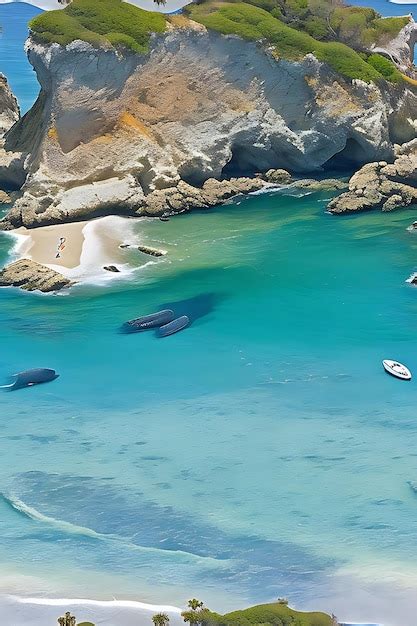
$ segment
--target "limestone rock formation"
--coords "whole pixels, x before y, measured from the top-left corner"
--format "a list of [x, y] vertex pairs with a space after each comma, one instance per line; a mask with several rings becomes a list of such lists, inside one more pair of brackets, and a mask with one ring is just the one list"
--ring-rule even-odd
[[265, 179], [269, 182], [276, 184], [287, 184], [291, 182], [292, 177], [290, 173], [286, 170], [282, 169], [269, 169], [265, 175]]
[[206, 181], [201, 188], [191, 186], [183, 181], [180, 181], [176, 186], [161, 190], [157, 190], [148, 195], [144, 200], [144, 206], [138, 211], [138, 215], [143, 214], [151, 216], [160, 216], [169, 213], [179, 213], [189, 211], [195, 209], [206, 209], [225, 202], [229, 199], [240, 194], [247, 194], [261, 189], [265, 186], [265, 182], [259, 178], [239, 178], [221, 181], [211, 178]]
[[386, 161], [370, 163], [362, 167], [349, 181], [349, 190], [331, 201], [327, 207], [330, 212], [337, 214], [380, 208], [384, 211], [390, 211], [417, 203], [417, 141], [415, 140], [398, 148], [395, 161], [389, 165]]
[[417, 42], [417, 24], [414, 19], [410, 19], [409, 23], [399, 32], [397, 36], [384, 46], [375, 46], [373, 51], [381, 54], [393, 60], [402, 71], [408, 73], [414, 61], [414, 49]]
[[57, 291], [65, 287], [71, 286], [72, 282], [54, 270], [28, 259], [21, 259], [9, 265], [0, 271], [0, 287], [9, 286], [19, 287], [24, 290], [29, 291], [33, 291], [38, 290], [42, 292], [50, 292]]
[[5, 147], [8, 152], [0, 156], [0, 181], [9, 177], [9, 181], [26, 180], [21, 195], [1, 227], [34, 226], [85, 219], [104, 214], [157, 215], [213, 205], [234, 193], [232, 180], [221, 186], [213, 180], [226, 179], [237, 172], [252, 174], [285, 167], [294, 173], [320, 171], [325, 163], [358, 164], [392, 158], [394, 144], [411, 140], [415, 135], [415, 115], [417, 95], [405, 86], [378, 85], [344, 79], [310, 54], [296, 62], [278, 59], [261, 44], [215, 33], [199, 28], [174, 28], [152, 38], [150, 54], [146, 56], [103, 48], [97, 49], [84, 42], [76, 41], [64, 47], [57, 44], [41, 45], [30, 39], [27, 45], [29, 59], [36, 71], [41, 87], [39, 99], [30, 112], [7, 133]]
[[5, 132], [9, 130], [19, 119], [20, 115], [19, 107], [16, 98], [12, 93], [5, 76], [0, 73], [0, 137], [4, 136]]
[[23, 171], [23, 160], [21, 154], [16, 154], [12, 151], [5, 151], [4, 146], [4, 134], [20, 119], [20, 112], [17, 100], [12, 93], [5, 76], [0, 73], [0, 188], [19, 188], [23, 183], [25, 179], [25, 175]]

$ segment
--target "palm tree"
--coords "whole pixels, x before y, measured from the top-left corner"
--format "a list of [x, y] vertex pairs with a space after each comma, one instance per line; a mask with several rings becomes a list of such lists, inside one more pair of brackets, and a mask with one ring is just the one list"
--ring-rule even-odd
[[192, 611], [196, 611], [203, 608], [203, 602], [202, 602], [197, 599], [194, 598], [188, 601], [188, 606]]
[[169, 616], [165, 613], [160, 613], [153, 615], [152, 620], [154, 624], [154, 626], [169, 626], [169, 620], [170, 622]]
[[76, 624], [76, 618], [73, 616], [71, 616], [70, 612], [66, 612], [64, 617], [62, 617], [58, 618], [58, 624], [61, 626], [75, 626]]

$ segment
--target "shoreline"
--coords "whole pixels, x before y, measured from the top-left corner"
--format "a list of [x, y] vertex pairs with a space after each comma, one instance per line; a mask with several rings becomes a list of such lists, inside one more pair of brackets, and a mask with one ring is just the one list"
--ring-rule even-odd
[[[45, 226], [29, 229], [22, 227], [5, 233], [15, 240], [15, 244], [10, 251], [10, 260], [30, 259], [58, 272], [67, 278], [78, 283], [92, 283], [99, 284], [110, 280], [126, 278], [134, 272], [136, 267], [129, 264], [120, 246], [127, 241], [134, 244], [139, 239], [133, 228], [141, 218], [136, 219], [117, 216], [107, 216], [92, 220]], [[116, 265], [120, 272], [111, 272], [103, 269], [108, 265]]]
[[43, 626], [56, 623], [59, 616], [68, 610], [76, 614], [77, 622], [90, 621], [95, 624], [108, 624], [108, 626], [132, 626], [149, 626], [152, 622], [152, 615], [161, 612], [168, 613], [171, 623], [176, 626], [182, 623], [180, 608], [169, 605], [156, 605], [130, 600], [97, 600], [73, 598], [46, 598], [26, 597], [9, 594], [0, 594], [0, 603], [2, 620], [6, 624], [13, 624], [13, 626], [25, 626], [29, 623], [33, 626]]
[[[185, 610], [172, 605], [160, 604], [152, 604], [134, 600], [119, 600], [115, 598], [108, 600], [98, 600], [86, 598], [54, 598], [27, 596], [20, 596], [10, 593], [0, 593], [0, 601], [1, 613], [5, 624], [13, 624], [13, 626], [25, 626], [29, 623], [33, 626], [43, 626], [56, 623], [59, 616], [68, 611], [76, 615], [77, 623], [87, 621], [96, 625], [101, 624], [109, 626], [152, 626], [152, 615], [159, 612], [168, 613], [172, 626], [185, 626], [180, 613]], [[341, 621], [339, 626], [384, 626], [382, 622], [356, 621]], [[236, 611], [263, 603], [258, 603], [244, 603], [249, 606], [237, 606]], [[295, 609], [298, 610], [317, 611], [324, 610], [317, 607], [308, 609]], [[390, 622], [386, 622], [385, 626], [389, 626]]]

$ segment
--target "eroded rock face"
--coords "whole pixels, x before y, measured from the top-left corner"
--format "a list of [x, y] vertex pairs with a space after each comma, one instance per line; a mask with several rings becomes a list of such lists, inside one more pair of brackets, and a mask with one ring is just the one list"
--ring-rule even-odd
[[328, 210], [335, 214], [347, 213], [378, 208], [384, 211], [390, 211], [417, 203], [417, 141], [415, 140], [397, 149], [397, 157], [391, 165], [384, 161], [367, 164], [360, 169], [349, 181], [349, 190], [331, 201], [328, 206]]
[[3, 137], [6, 131], [7, 131], [19, 120], [20, 112], [17, 100], [13, 94], [4, 75], [0, 73], [0, 137]]
[[240, 194], [247, 194], [262, 189], [265, 185], [265, 181], [259, 178], [240, 178], [221, 181], [211, 178], [206, 181], [201, 188], [194, 187], [181, 180], [176, 186], [161, 190], [157, 190], [146, 196], [143, 207], [138, 211], [138, 215], [160, 216], [172, 213], [172, 214], [184, 212], [196, 209], [206, 209], [225, 202], [229, 199]]
[[396, 37], [384, 46], [375, 46], [374, 51], [390, 58], [397, 64], [402, 71], [407, 72], [412, 68], [414, 57], [414, 48], [417, 41], [417, 24], [411, 17], [409, 23], [400, 31]]
[[4, 148], [4, 136], [20, 118], [20, 112], [17, 100], [13, 94], [4, 75], [0, 73], [0, 188], [7, 189], [20, 187], [24, 183], [25, 177], [22, 155], [9, 151], [6, 152]]
[[208, 32], [201, 26], [197, 29], [178, 29], [153, 38], [150, 55], [118, 54], [113, 50], [95, 49], [83, 42], [75, 42], [64, 48], [58, 45], [42, 46], [30, 40], [27, 47], [29, 58], [37, 73], [42, 89], [37, 105], [7, 135], [5, 148], [13, 154], [23, 154], [27, 179], [20, 197], [2, 228], [23, 225], [30, 227], [114, 213], [159, 215], [169, 205], [169, 210], [176, 211], [196, 206], [210, 206], [228, 192], [206, 181], [226, 177], [228, 171], [256, 172], [285, 167], [295, 173], [318, 170], [335, 155], [350, 163], [361, 164], [368, 161], [393, 158], [393, 143], [407, 141], [415, 136], [414, 118], [410, 111], [417, 110], [417, 97], [405, 88], [369, 85], [359, 81], [347, 82], [309, 54], [300, 62], [277, 60], [259, 44]]
[[9, 265], [0, 271], [0, 287], [10, 286], [19, 287], [24, 290], [29, 291], [53, 292], [71, 286], [72, 282], [54, 270], [28, 259], [21, 259]]

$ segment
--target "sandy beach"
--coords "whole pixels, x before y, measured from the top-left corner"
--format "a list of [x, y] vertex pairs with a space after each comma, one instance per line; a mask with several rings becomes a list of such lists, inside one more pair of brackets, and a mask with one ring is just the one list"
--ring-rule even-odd
[[79, 222], [75, 223], [63, 224], [42, 227], [35, 229], [20, 228], [13, 232], [26, 238], [18, 251], [22, 256], [26, 256], [42, 264], [63, 267], [70, 269], [80, 265], [81, 254], [85, 238], [83, 231], [88, 222]]
[[164, 612], [169, 614], [171, 626], [178, 626], [183, 623], [180, 615], [181, 609], [171, 606], [146, 604], [141, 602], [112, 600], [108, 601], [101, 601], [81, 599], [58, 599], [28, 598], [6, 595], [0, 597], [0, 602], [2, 618], [2, 623], [12, 626], [44, 626], [56, 624], [58, 617], [69, 611], [77, 617], [77, 622], [90, 621], [97, 625], [102, 624], [110, 626], [152, 626], [152, 617], [155, 613]]
[[[18, 258], [29, 258], [37, 262], [57, 270], [67, 277], [81, 282], [92, 278], [97, 279], [103, 278], [108, 279], [123, 275], [133, 270], [127, 264], [126, 254], [120, 248], [120, 243], [134, 243], [136, 239], [133, 228], [137, 220], [129, 219], [115, 216], [109, 216], [86, 222], [69, 223], [42, 227], [34, 229], [20, 228], [10, 233], [16, 237], [17, 241], [14, 252]], [[107, 265], [116, 265], [120, 271], [120, 274], [109, 272], [102, 268]]]

